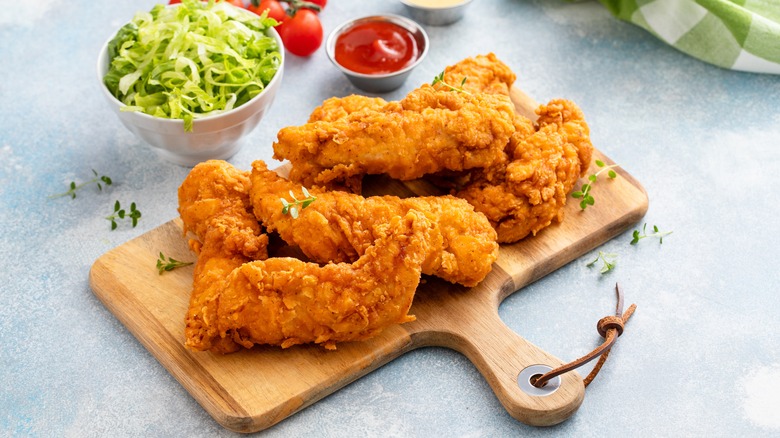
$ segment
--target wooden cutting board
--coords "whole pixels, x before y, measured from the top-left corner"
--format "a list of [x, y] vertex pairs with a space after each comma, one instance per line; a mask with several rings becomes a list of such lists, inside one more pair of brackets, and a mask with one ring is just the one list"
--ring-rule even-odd
[[[488, 382], [504, 407], [515, 418], [530, 425], [551, 425], [563, 421], [576, 411], [585, 396], [581, 376], [574, 372], [563, 374], [557, 390], [545, 395], [529, 395], [518, 386], [518, 373], [532, 365], [558, 366], [563, 362], [530, 343], [507, 327], [498, 317], [498, 306], [505, 297], [602, 244], [640, 220], [648, 208], [648, 197], [641, 185], [623, 169], [617, 167], [618, 179], [598, 181], [598, 204], [581, 212], [577, 202], [568, 202], [564, 221], [516, 244], [502, 246], [492, 271], [479, 286], [469, 289], [429, 278], [419, 287], [410, 313], [418, 318], [414, 322], [389, 328], [370, 341], [339, 344], [335, 352], [316, 346], [296, 346], [283, 351], [277, 347], [259, 347], [228, 355], [189, 351], [184, 348], [184, 323], [192, 282], [192, 268], [181, 268], [159, 276], [155, 264], [160, 252], [179, 260], [194, 260], [177, 218], [104, 254], [94, 264], [90, 272], [90, 284], [95, 294], [104, 304], [188, 391], [218, 423], [233, 431], [254, 432], [267, 428], [408, 351], [425, 346], [443, 346], [459, 351], [471, 360]], [[382, 184], [383, 192], [402, 195], [406, 193], [428, 194], [431, 188], [421, 182]], [[512, 98], [520, 114], [532, 116], [536, 103], [517, 89], [512, 89]], [[594, 157], [611, 165], [611, 160], [596, 150]]]

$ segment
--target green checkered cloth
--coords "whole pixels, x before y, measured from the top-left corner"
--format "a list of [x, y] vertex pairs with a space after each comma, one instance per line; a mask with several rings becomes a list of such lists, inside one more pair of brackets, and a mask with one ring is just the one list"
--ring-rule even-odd
[[780, 0], [599, 0], [617, 17], [640, 26], [679, 50], [703, 61], [725, 68], [751, 72], [780, 74]]

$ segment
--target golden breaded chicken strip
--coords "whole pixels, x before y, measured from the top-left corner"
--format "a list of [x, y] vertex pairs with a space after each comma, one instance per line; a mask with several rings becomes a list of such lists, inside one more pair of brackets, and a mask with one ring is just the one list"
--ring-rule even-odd
[[342, 192], [326, 192], [316, 189], [310, 191], [318, 199], [302, 210], [296, 219], [282, 212], [281, 197], [291, 201], [290, 190], [299, 200], [303, 198], [300, 185], [289, 181], [270, 171], [261, 160], [253, 163], [251, 197], [256, 217], [271, 231], [276, 231], [288, 244], [299, 246], [306, 256], [318, 262], [350, 262], [361, 256], [376, 238], [376, 228], [389, 221], [391, 217], [404, 215], [411, 210], [421, 211], [434, 225], [423, 267], [423, 273], [437, 276], [451, 282], [473, 287], [490, 272], [498, 254], [495, 231], [483, 215], [476, 212], [466, 201], [451, 196], [408, 198], [402, 199], [394, 196], [368, 197]]
[[186, 231], [191, 230], [198, 238], [190, 240], [190, 247], [198, 254], [185, 329], [186, 345], [194, 349], [208, 349], [225, 353], [241, 348], [230, 336], [217, 338], [204, 313], [208, 303], [217, 295], [225, 279], [232, 271], [248, 261], [267, 258], [268, 235], [262, 234], [260, 226], [252, 212], [249, 196], [250, 181], [247, 172], [241, 172], [225, 161], [209, 161], [196, 165], [184, 180], [178, 191], [179, 211]]
[[[509, 89], [515, 81], [516, 77], [509, 67], [498, 59], [494, 54], [490, 53], [463, 60], [445, 69], [443, 78], [446, 84], [455, 84], [464, 90], [471, 93], [509, 94]], [[308, 122], [326, 121], [332, 122], [363, 110], [378, 111], [388, 103], [384, 99], [359, 95], [352, 95], [342, 98], [333, 97], [326, 100], [312, 112]], [[343, 177], [336, 183], [332, 182], [325, 185], [331, 188], [342, 189], [356, 193], [360, 192], [362, 176], [357, 174], [347, 177]], [[439, 83], [433, 87], [441, 91], [453, 91], [446, 85]], [[292, 177], [297, 178], [298, 172], [294, 170]], [[301, 174], [307, 172], [300, 169]], [[467, 82], [462, 83], [465, 77]], [[306, 166], [298, 166], [302, 169]]]
[[421, 265], [426, 253], [433, 225], [421, 214], [410, 210], [404, 217], [395, 216], [386, 224], [377, 228], [377, 239], [357, 261], [351, 264], [343, 263], [322, 266], [290, 258], [274, 258], [246, 263], [231, 272], [202, 304], [201, 315], [202, 329], [196, 333], [188, 331], [188, 347], [199, 350], [211, 349], [227, 339], [249, 349], [255, 344], [279, 345], [283, 348], [302, 343], [314, 342], [332, 350], [337, 342], [369, 339], [388, 326], [414, 320], [408, 313], [421, 276]]
[[[291, 179], [308, 187], [331, 185], [346, 181], [355, 184], [350, 178], [367, 174], [386, 174], [400, 180], [415, 179], [427, 174], [444, 170], [457, 171], [490, 166], [498, 161], [514, 130], [514, 108], [508, 97], [498, 95], [457, 93], [449, 91], [438, 91], [429, 85], [424, 85], [397, 102], [390, 102], [378, 110], [364, 109], [333, 121], [318, 121], [301, 126], [284, 128], [278, 134], [274, 149], [274, 158], [292, 162]], [[360, 187], [346, 187], [358, 193]]]

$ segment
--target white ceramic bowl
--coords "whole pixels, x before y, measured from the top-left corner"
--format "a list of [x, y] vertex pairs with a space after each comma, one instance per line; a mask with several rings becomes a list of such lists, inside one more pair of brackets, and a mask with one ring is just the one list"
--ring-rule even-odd
[[208, 159], [227, 159], [234, 155], [242, 146], [241, 139], [255, 128], [271, 105], [282, 80], [285, 51], [282, 41], [275, 29], [269, 28], [266, 33], [275, 39], [279, 47], [282, 60], [278, 70], [264, 90], [246, 103], [227, 112], [195, 119], [192, 132], [185, 132], [182, 120], [155, 117], [141, 112], [120, 110], [125, 105], [114, 97], [103, 82], [103, 78], [108, 70], [108, 57], [107, 48], [114, 35], [110, 37], [102, 47], [97, 62], [97, 74], [101, 89], [110, 106], [125, 127], [138, 137], [153, 147], [160, 156], [169, 161], [184, 166], [193, 166]]

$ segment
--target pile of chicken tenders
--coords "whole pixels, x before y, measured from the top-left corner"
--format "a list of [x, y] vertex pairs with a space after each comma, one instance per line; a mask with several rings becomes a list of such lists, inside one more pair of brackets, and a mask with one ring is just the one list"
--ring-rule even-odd
[[[263, 161], [255, 161], [250, 171], [242, 171], [223, 161], [208, 161], [195, 166], [179, 188], [179, 211], [186, 233], [191, 233], [190, 247], [198, 254], [190, 303], [186, 318], [186, 346], [193, 350], [229, 353], [258, 344], [278, 345], [284, 348], [303, 343], [315, 343], [334, 350], [336, 343], [368, 339], [388, 326], [415, 320], [409, 313], [422, 273], [471, 288], [486, 278], [498, 256], [499, 243], [513, 243], [562, 220], [566, 197], [589, 167], [593, 150], [583, 113], [574, 103], [556, 99], [537, 108], [538, 119], [531, 120], [516, 113], [508, 93], [517, 76], [492, 54], [467, 59], [447, 68], [434, 84], [424, 84], [396, 103], [359, 95], [328, 99], [312, 113], [307, 124], [281, 129], [274, 145], [274, 158], [289, 161], [289, 178], [269, 169]], [[422, 180], [448, 195], [415, 197], [363, 196], [363, 183], [366, 175], [382, 175], [399, 181]], [[269, 257], [269, 235], [276, 235], [289, 246], [297, 248], [303, 257]]]

